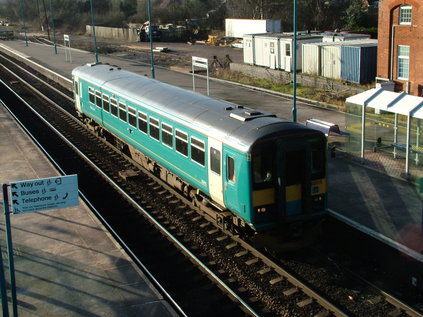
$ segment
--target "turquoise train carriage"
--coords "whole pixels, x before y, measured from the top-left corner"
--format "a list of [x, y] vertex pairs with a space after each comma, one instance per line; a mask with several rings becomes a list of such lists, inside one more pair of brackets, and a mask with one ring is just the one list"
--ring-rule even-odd
[[327, 207], [326, 152], [326, 139], [323, 133], [292, 122], [282, 120], [269, 113], [251, 109], [214, 99], [135, 74], [110, 65], [98, 64], [88, 64], [74, 69], [72, 75], [76, 110], [85, 124], [97, 134], [110, 140], [133, 159], [191, 200], [207, 216], [215, 220], [218, 225], [237, 232], [255, 233], [271, 230], [288, 235], [293, 234], [292, 230], [322, 217]]

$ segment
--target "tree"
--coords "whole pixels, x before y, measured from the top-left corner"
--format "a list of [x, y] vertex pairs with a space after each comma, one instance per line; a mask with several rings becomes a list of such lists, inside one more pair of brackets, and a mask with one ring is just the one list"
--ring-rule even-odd
[[367, 21], [368, 15], [367, 11], [363, 4], [363, 0], [351, 0], [351, 2], [349, 6], [345, 11], [343, 18], [344, 24], [344, 28], [347, 29], [357, 29], [361, 28], [365, 26]]
[[120, 3], [120, 11], [123, 12], [124, 16], [127, 18], [137, 13], [137, 0], [122, 0]]

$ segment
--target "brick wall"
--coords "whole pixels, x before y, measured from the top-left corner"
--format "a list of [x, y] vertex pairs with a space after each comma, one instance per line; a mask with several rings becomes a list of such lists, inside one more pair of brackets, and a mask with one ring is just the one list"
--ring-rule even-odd
[[[408, 88], [411, 95], [420, 95], [420, 88], [423, 84], [423, 2], [420, 0], [384, 0], [379, 3], [378, 48], [378, 54], [377, 77], [395, 80], [396, 91], [407, 91]], [[398, 45], [405, 45], [410, 46], [409, 66], [409, 77], [408, 81], [398, 79]], [[399, 14], [401, 5], [412, 5], [412, 20], [411, 25], [399, 25]]]

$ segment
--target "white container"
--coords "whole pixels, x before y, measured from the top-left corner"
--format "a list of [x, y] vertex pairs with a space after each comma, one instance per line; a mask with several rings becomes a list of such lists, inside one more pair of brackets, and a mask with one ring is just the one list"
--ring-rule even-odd
[[248, 34], [243, 37], [243, 53], [244, 63], [253, 65], [255, 64], [254, 55], [254, 35], [252, 34]]
[[279, 69], [280, 65], [280, 59], [279, 40], [277, 36], [255, 35], [253, 39], [254, 65], [267, 67], [273, 69]]
[[281, 31], [281, 20], [266, 20], [244, 19], [225, 19], [225, 37], [243, 38], [244, 34], [267, 33], [276, 33]]

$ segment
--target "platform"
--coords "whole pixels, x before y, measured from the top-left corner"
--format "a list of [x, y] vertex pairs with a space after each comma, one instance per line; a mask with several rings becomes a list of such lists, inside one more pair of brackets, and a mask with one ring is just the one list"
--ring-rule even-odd
[[[11, 215], [11, 219], [18, 308], [18, 316], [179, 316], [112, 238], [83, 202], [79, 206], [28, 214]], [[42, 153], [11, 117], [0, 103], [0, 183], [4, 184], [22, 180], [50, 177], [59, 175]], [[8, 288], [10, 292], [4, 218], [0, 216], [0, 242]], [[11, 297], [9, 292], [9, 313], [12, 317]], [[0, 206], [3, 215], [3, 197], [0, 198]]]
[[[387, 164], [394, 166], [400, 162], [391, 159], [381, 162], [372, 161], [372, 156], [368, 157], [364, 164], [350, 159], [338, 152], [335, 158], [328, 157], [329, 201], [329, 208], [333, 213], [350, 220], [350, 224], [392, 245], [408, 252], [418, 261], [423, 260], [422, 198], [413, 183], [389, 176], [372, 167]], [[211, 80], [210, 87], [210, 97], [218, 98], [249, 107], [261, 109], [276, 114], [280, 117], [286, 119], [291, 119], [292, 100], [282, 98], [256, 88], [244, 87], [217, 80]], [[87, 63], [91, 63], [95, 60], [93, 54], [77, 50], [72, 51], [72, 56], [73, 63], [66, 63], [64, 51], [60, 47], [57, 56], [51, 46], [32, 43], [27, 47], [23, 41], [0, 41], [0, 51], [6, 48], [18, 51], [29, 60], [40, 64], [70, 79], [71, 72], [74, 67]], [[335, 123], [342, 129], [345, 125], [345, 115], [335, 111], [304, 105], [297, 102], [297, 114], [298, 122], [305, 123], [307, 119], [312, 118]], [[192, 76], [184, 73], [173, 71], [157, 67], [156, 72], [156, 79], [188, 89], [192, 89]], [[150, 66], [132, 60], [100, 55], [100, 61], [107, 63], [118, 65], [127, 70], [149, 76], [150, 72]], [[198, 92], [205, 93], [205, 80], [199, 78], [196, 82]]]

